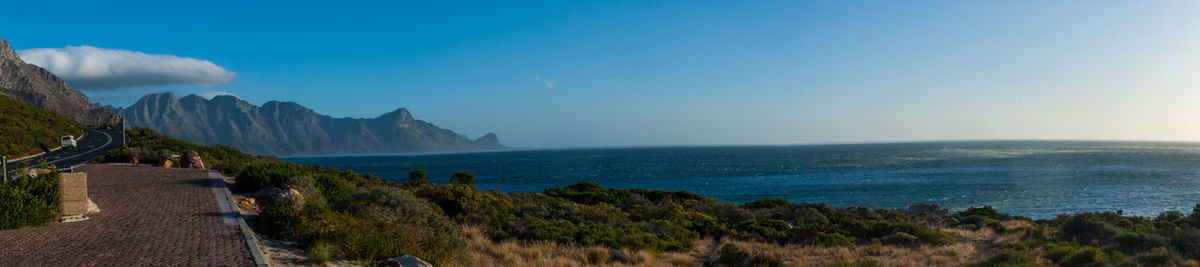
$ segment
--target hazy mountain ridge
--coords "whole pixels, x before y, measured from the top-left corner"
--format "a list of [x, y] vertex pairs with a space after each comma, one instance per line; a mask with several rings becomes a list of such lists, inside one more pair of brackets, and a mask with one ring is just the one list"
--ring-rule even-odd
[[109, 109], [98, 107], [90, 102], [86, 96], [70, 87], [61, 79], [45, 69], [35, 65], [25, 63], [4, 39], [0, 39], [0, 94], [21, 102], [52, 111], [62, 116], [84, 124], [97, 125], [115, 121], [115, 116]]
[[151, 128], [167, 135], [206, 145], [225, 144], [253, 154], [291, 155], [416, 152], [484, 150], [505, 148], [493, 133], [489, 133], [475, 140], [470, 140], [459, 134], [424, 121], [414, 119], [410, 112], [402, 108], [374, 118], [335, 118], [319, 113], [293, 102], [270, 101], [259, 107], [232, 96], [216, 96], [209, 101], [193, 94], [178, 99], [170, 92], [147, 95], [131, 106], [117, 109], [116, 113], [126, 116], [130, 125]]

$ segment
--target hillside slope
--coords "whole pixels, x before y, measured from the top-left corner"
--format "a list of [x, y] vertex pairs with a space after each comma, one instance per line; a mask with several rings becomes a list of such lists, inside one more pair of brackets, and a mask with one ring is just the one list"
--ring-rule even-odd
[[504, 149], [495, 135], [490, 133], [474, 140], [424, 121], [414, 119], [407, 110], [401, 109], [373, 118], [335, 118], [317, 113], [296, 103], [273, 101], [257, 106], [231, 96], [217, 96], [209, 101], [193, 94], [177, 99], [173, 93], [149, 94], [129, 107], [117, 109], [117, 113], [126, 117], [130, 125], [153, 129], [166, 135], [205, 145], [223, 144], [254, 154], [290, 155], [458, 151]]
[[63, 135], [71, 135], [80, 136], [83, 132], [81, 124], [58, 115], [52, 112], [0, 95], [0, 154], [12, 158], [43, 152], [47, 149], [59, 146], [59, 138]]
[[0, 38], [0, 95], [44, 109], [52, 111], [62, 116], [84, 124], [97, 125], [115, 122], [115, 117], [113, 113], [105, 108], [94, 106], [83, 94], [68, 86], [64, 81], [45, 69], [22, 61], [6, 40]]

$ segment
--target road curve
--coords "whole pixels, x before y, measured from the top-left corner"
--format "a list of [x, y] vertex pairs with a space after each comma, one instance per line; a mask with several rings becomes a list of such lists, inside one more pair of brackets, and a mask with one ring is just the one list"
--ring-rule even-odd
[[87, 133], [84, 138], [77, 140], [78, 147], [69, 149], [67, 148], [51, 151], [39, 156], [26, 159], [8, 164], [9, 170], [13, 170], [25, 167], [31, 167], [40, 165], [41, 161], [45, 158], [47, 164], [60, 168], [66, 168], [83, 163], [99, 156], [113, 149], [121, 148], [121, 133], [118, 131], [111, 131], [99, 129], [88, 128], [84, 129]]

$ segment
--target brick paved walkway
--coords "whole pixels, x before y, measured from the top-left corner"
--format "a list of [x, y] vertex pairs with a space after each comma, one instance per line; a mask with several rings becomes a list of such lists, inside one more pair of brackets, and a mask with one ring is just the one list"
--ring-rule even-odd
[[126, 266], [141, 265], [236, 266], [253, 265], [252, 258], [238, 227], [225, 224], [206, 171], [182, 169], [171, 169], [142, 166], [94, 165], [88, 164], [77, 170], [88, 173], [89, 196], [101, 209], [100, 213], [90, 215], [90, 220], [72, 223], [53, 223], [39, 227], [0, 231], [0, 266]]

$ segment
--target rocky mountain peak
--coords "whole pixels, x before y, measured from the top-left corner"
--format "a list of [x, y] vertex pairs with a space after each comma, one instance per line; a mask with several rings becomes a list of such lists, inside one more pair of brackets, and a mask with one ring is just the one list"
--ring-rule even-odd
[[376, 118], [376, 120], [382, 120], [395, 123], [395, 125], [407, 125], [413, 122], [414, 118], [410, 112], [404, 108], [400, 108], [396, 110], [382, 115]]
[[17, 53], [13, 50], [7, 41], [3, 39], [0, 39], [0, 62], [9, 62], [24, 63], [19, 57]]
[[372, 119], [335, 118], [317, 113], [297, 103], [282, 101], [270, 101], [257, 106], [231, 96], [217, 96], [209, 100], [188, 95], [176, 103], [182, 102], [182, 108], [176, 108], [179, 104], [165, 105], [146, 104], [161, 102], [173, 98], [173, 94], [162, 93], [145, 96], [136, 104], [118, 111], [129, 119], [130, 125], [151, 128], [167, 135], [206, 145], [224, 144], [255, 154], [286, 155], [386, 153], [409, 152], [487, 150], [504, 148], [494, 134], [489, 134], [476, 140], [467, 139], [454, 132], [417, 119], [407, 109], [398, 109]]
[[109, 109], [94, 106], [81, 92], [71, 88], [61, 79], [49, 71], [41, 67], [23, 62], [9, 44], [7, 40], [0, 39], [0, 95], [52, 111], [68, 118], [87, 125], [99, 125], [114, 122], [116, 117]]
[[492, 148], [501, 148], [504, 146], [500, 142], [496, 134], [490, 132], [474, 140], [475, 143], [483, 147]]
[[190, 94], [180, 98], [180, 100], [184, 100], [195, 101], [203, 100], [203, 98], [195, 94]]

